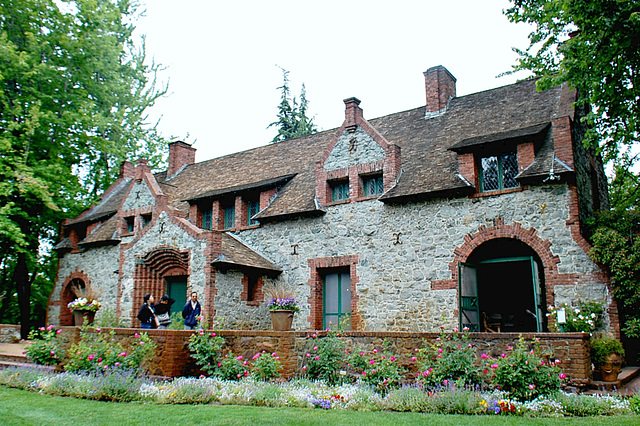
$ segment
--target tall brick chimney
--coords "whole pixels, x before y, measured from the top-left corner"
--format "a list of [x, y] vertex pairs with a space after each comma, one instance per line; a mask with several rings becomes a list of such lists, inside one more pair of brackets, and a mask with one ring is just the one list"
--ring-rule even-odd
[[351, 97], [343, 100], [345, 104], [345, 126], [346, 130], [350, 132], [354, 132], [357, 127], [358, 120], [363, 118], [363, 112], [359, 105], [361, 101], [355, 97]]
[[456, 78], [444, 67], [440, 65], [430, 68], [424, 72], [426, 93], [426, 118], [437, 116], [444, 113], [448, 103], [451, 99], [456, 97]]
[[177, 174], [183, 166], [190, 165], [195, 163], [195, 155], [196, 149], [184, 142], [180, 141], [169, 143], [169, 156], [168, 163], [167, 178], [171, 178]]
[[122, 178], [129, 178], [133, 179], [135, 176], [135, 166], [132, 162], [128, 161], [125, 161], [121, 164], [120, 169], [120, 173], [119, 177]]

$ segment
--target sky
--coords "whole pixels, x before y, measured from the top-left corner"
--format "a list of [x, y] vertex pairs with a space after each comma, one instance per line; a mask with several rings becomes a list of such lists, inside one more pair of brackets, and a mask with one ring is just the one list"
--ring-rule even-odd
[[410, 0], [381, 1], [367, 0], [282, 1], [146, 0], [144, 15], [137, 22], [138, 36], [145, 35], [147, 58], [165, 67], [158, 77], [160, 83], [168, 83], [169, 92], [149, 110], [148, 123], [158, 122], [159, 132], [167, 138], [191, 143], [196, 149], [196, 162], [268, 144], [278, 131], [267, 126], [276, 120], [282, 82], [281, 67], [289, 71], [290, 90], [297, 97], [304, 82], [309, 103], [309, 114], [321, 131], [339, 127], [344, 119], [344, 98], [355, 97], [360, 99], [365, 118], [370, 119], [419, 107], [425, 105], [424, 70], [442, 64], [457, 78], [457, 95], [461, 96], [513, 83], [527, 74], [519, 74], [496, 78], [500, 74], [511, 69], [518, 59], [512, 48], [527, 48], [530, 26], [509, 22], [502, 12], [510, 3], [505, 0]]

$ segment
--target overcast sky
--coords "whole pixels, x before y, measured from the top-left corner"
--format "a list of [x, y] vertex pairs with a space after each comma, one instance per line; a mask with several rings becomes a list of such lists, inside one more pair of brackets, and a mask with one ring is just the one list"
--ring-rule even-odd
[[149, 122], [161, 117], [159, 128], [162, 135], [192, 143], [197, 150], [196, 160], [200, 161], [267, 144], [276, 135], [276, 129], [266, 127], [276, 119], [283, 73], [276, 65], [290, 71], [290, 85], [293, 95], [299, 95], [302, 82], [306, 87], [310, 113], [321, 131], [341, 126], [344, 116], [343, 99], [354, 96], [360, 99], [365, 118], [369, 119], [422, 106], [425, 102], [424, 71], [432, 66], [443, 65], [457, 78], [457, 92], [459, 96], [510, 84], [526, 74], [497, 78], [498, 74], [510, 70], [517, 57], [511, 47], [526, 48], [530, 28], [523, 24], [511, 24], [501, 12], [510, 5], [507, 0], [387, 1], [370, 0], [364, 1], [280, 1], [146, 0], [146, 14], [137, 24], [139, 34], [146, 34], [147, 56], [166, 67], [159, 79], [169, 83], [169, 96], [159, 100], [150, 111]]

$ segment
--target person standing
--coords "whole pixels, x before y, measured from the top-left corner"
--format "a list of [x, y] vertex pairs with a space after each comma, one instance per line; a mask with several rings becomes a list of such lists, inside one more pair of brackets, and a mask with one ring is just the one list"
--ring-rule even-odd
[[157, 327], [157, 321], [153, 305], [154, 301], [154, 297], [150, 294], [146, 294], [143, 299], [145, 301], [141, 307], [137, 316], [141, 323], [141, 328], [146, 329], [151, 329]]
[[166, 329], [171, 322], [171, 306], [176, 301], [165, 294], [162, 297], [159, 304], [154, 305], [155, 313], [158, 319], [158, 329]]
[[194, 330], [196, 326], [198, 321], [197, 319], [201, 312], [201, 306], [197, 299], [197, 292], [191, 292], [191, 298], [186, 304], [182, 311], [182, 315], [184, 319], [184, 330]]

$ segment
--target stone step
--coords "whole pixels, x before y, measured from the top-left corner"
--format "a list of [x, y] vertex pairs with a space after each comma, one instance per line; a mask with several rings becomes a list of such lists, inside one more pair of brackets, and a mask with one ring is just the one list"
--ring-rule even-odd
[[26, 356], [26, 355], [22, 354], [10, 353], [4, 353], [0, 352], [0, 362], [11, 362], [24, 363], [28, 363], [30, 362]]
[[640, 367], [628, 366], [623, 368], [616, 381], [612, 382], [599, 381], [591, 380], [589, 386], [589, 390], [584, 393], [591, 394], [606, 394], [615, 393], [625, 395], [635, 394], [638, 390], [640, 385]]

